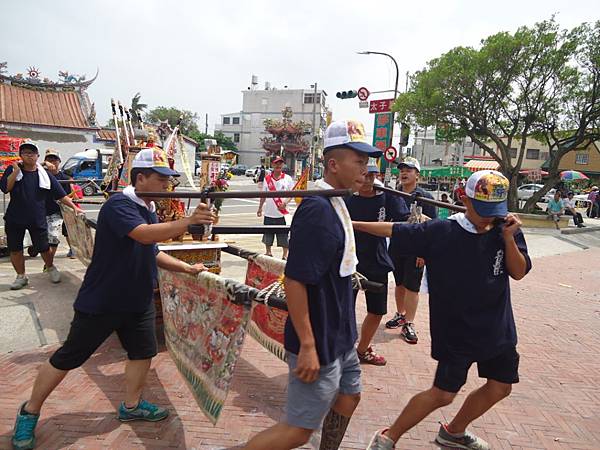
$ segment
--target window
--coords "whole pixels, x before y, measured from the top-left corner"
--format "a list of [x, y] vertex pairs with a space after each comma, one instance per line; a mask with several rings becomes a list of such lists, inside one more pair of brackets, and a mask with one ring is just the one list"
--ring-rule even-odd
[[[314, 93], [305, 93], [304, 96], [304, 104], [310, 104], [314, 103], [315, 95]], [[321, 101], [321, 97], [320, 93], [317, 93], [316, 95], [317, 103], [320, 103]]]
[[510, 157], [513, 158], [517, 158], [517, 148], [510, 148], [509, 151]]
[[240, 118], [238, 117], [233, 117], [232, 120], [232, 124], [236, 125], [240, 124]]
[[535, 160], [539, 159], [540, 155], [540, 150], [538, 149], [527, 149], [526, 152], [526, 159]]
[[549, 152], [541, 152], [541, 159], [545, 161], [548, 160], [549, 156]]
[[233, 142], [235, 143], [239, 143], [240, 141], [240, 133], [234, 133], [233, 138]]
[[587, 165], [589, 162], [589, 153], [585, 152], [587, 153], [580, 152], [582, 153], [577, 153], [575, 159], [575, 163], [578, 164], [583, 165]]
[[223, 117], [223, 125], [229, 125], [230, 123], [230, 117]]

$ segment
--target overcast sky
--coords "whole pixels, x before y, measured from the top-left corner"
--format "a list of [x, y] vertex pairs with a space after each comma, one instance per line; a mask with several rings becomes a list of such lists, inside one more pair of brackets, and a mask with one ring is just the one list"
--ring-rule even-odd
[[549, 18], [555, 12], [562, 27], [570, 28], [584, 21], [598, 20], [598, 1], [506, 0], [500, 2], [470, 1], [356, 1], [302, 0], [298, 1], [234, 0], [213, 2], [137, 0], [75, 1], [3, 1], [0, 34], [0, 61], [8, 61], [8, 74], [25, 73], [29, 66], [40, 68], [42, 77], [56, 79], [59, 69], [92, 77], [98, 67], [101, 74], [87, 92], [96, 106], [99, 122], [105, 124], [110, 114], [109, 100], [113, 97], [128, 103], [135, 92], [141, 92], [143, 101], [151, 107], [172, 106], [197, 112], [201, 119], [198, 127], [204, 129], [204, 114], [209, 113], [209, 133], [219, 119], [219, 114], [240, 111], [242, 99], [241, 91], [249, 86], [252, 74], [258, 75], [260, 89], [267, 80], [275, 87], [308, 88], [315, 82], [329, 94], [328, 101], [335, 118], [356, 118], [363, 121], [369, 134], [372, 129], [372, 117], [364, 110], [359, 110], [357, 99], [342, 101], [335, 97], [336, 91], [366, 87], [372, 91], [393, 88], [395, 73], [392, 63], [384, 56], [358, 56], [355, 51], [366, 50], [388, 52], [396, 58], [400, 67], [400, 87], [404, 87], [406, 71], [420, 70], [427, 61], [456, 46], [477, 45], [482, 38], [499, 31], [509, 31]]

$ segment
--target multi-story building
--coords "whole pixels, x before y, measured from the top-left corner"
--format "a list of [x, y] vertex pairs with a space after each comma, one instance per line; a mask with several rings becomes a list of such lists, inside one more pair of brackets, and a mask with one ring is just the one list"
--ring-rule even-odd
[[[223, 132], [223, 134], [231, 138], [238, 148], [239, 152], [238, 162], [247, 165], [259, 164], [261, 159], [266, 153], [261, 139], [270, 136], [265, 130], [264, 119], [281, 119], [283, 110], [288, 106], [293, 113], [292, 122], [303, 121], [309, 123], [315, 130], [315, 143], [314, 148], [318, 159], [322, 148], [322, 134], [325, 127], [327, 110], [326, 99], [327, 95], [325, 91], [313, 88], [304, 89], [274, 88], [267, 82], [262, 90], [256, 88], [258, 83], [255, 76], [253, 79], [253, 84], [248, 90], [242, 91], [243, 98], [241, 111], [222, 115], [220, 123], [214, 128]], [[307, 136], [306, 141], [310, 143], [312, 132]]]

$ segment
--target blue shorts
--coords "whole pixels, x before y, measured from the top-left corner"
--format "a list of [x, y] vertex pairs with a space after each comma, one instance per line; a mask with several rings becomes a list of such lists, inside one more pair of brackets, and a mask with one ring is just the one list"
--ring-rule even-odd
[[297, 355], [287, 352], [287, 359], [289, 370], [288, 389], [286, 407], [286, 424], [293, 426], [313, 430], [319, 429], [324, 418], [334, 403], [338, 394], [355, 395], [361, 393], [361, 367], [354, 347], [333, 362], [320, 368], [318, 379], [312, 383], [305, 383], [299, 380], [293, 371], [297, 364]]

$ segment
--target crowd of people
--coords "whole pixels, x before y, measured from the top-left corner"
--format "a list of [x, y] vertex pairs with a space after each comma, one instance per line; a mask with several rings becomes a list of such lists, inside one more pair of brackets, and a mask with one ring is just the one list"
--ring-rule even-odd
[[[419, 343], [416, 321], [420, 292], [429, 292], [431, 356], [438, 363], [431, 387], [410, 398], [391, 426], [376, 431], [367, 450], [390, 450], [411, 429], [437, 409], [453, 402], [466, 381], [470, 367], [477, 363], [479, 377], [486, 381], [477, 389], [469, 393], [453, 419], [441, 425], [434, 440], [445, 447], [484, 450], [491, 447], [467, 429], [471, 423], [511, 393], [512, 385], [519, 382], [519, 358], [516, 327], [511, 304], [509, 279], [521, 280], [532, 268], [519, 218], [507, 210], [508, 181], [499, 171], [478, 171], [454, 189], [452, 200], [467, 210], [447, 216], [426, 201], [432, 195], [417, 186], [421, 169], [418, 161], [408, 157], [400, 164], [397, 189], [409, 195], [406, 199], [377, 189], [379, 171], [374, 163], [382, 151], [367, 143], [363, 125], [355, 121], [335, 121], [327, 127], [324, 140], [324, 177], [316, 182], [316, 189], [350, 189], [355, 193], [348, 198], [316, 196], [304, 198], [296, 210], [288, 233], [277, 231], [262, 236], [266, 254], [273, 256], [273, 245], [281, 247], [285, 266], [285, 292], [289, 311], [284, 342], [289, 370], [285, 417], [278, 424], [257, 434], [246, 444], [245, 449], [292, 449], [304, 445], [315, 431], [321, 429], [321, 450], [338, 449], [354, 412], [362, 398], [361, 364], [387, 365], [387, 358], [376, 351], [371, 341], [388, 313], [388, 276], [393, 272], [395, 312], [384, 327], [399, 330], [399, 336], [410, 345]], [[142, 393], [150, 364], [157, 351], [153, 293], [158, 267], [194, 274], [207, 269], [202, 264], [190, 265], [158, 251], [156, 243], [182, 234], [190, 224], [210, 224], [216, 218], [208, 206], [201, 203], [188, 218], [158, 225], [153, 199], [138, 194], [167, 190], [169, 177], [179, 175], [169, 168], [165, 152], [156, 148], [139, 151], [133, 162], [130, 186], [110, 198], [100, 210], [92, 260], [74, 304], [74, 316], [66, 342], [40, 367], [30, 398], [19, 407], [12, 443], [15, 449], [32, 449], [35, 444], [35, 428], [46, 399], [71, 370], [82, 365], [114, 330], [128, 355], [125, 373], [125, 394], [117, 413], [118, 420], [164, 420], [169, 411], [144, 399]], [[34, 143], [23, 143], [20, 152], [23, 162], [9, 168], [0, 181], [1, 190], [12, 193], [5, 219], [11, 257], [17, 277], [10, 289], [19, 289], [27, 285], [22, 248], [23, 234], [28, 229], [53, 282], [57, 281], [52, 248], [57, 232], [57, 211], [47, 206], [58, 201], [77, 209], [57, 180], [60, 156], [52, 151], [46, 152], [46, 168], [36, 162], [40, 154]], [[284, 226], [290, 198], [270, 198], [261, 199], [257, 213], [266, 226]], [[271, 171], [264, 170], [258, 187], [264, 191], [292, 190], [294, 181], [284, 173], [284, 159], [274, 158]], [[351, 281], [356, 271], [383, 286], [383, 290], [365, 292], [367, 314], [358, 330], [355, 303], [362, 300]], [[575, 210], [570, 193], [564, 202], [558, 193], [548, 211], [560, 214]], [[573, 215], [576, 224], [582, 222], [581, 216]], [[447, 193], [441, 200], [450, 203]]]
[[[444, 446], [480, 450], [489, 448], [488, 444], [467, 430], [469, 424], [511, 393], [511, 385], [518, 382], [519, 355], [516, 348], [516, 330], [510, 300], [509, 278], [522, 279], [532, 267], [518, 217], [507, 212], [508, 180], [497, 171], [479, 171], [466, 181], [457, 197], [467, 212], [452, 215], [449, 220], [435, 220], [437, 210], [425, 202], [414, 203], [417, 196], [432, 198], [417, 186], [420, 169], [418, 161], [408, 158], [401, 164], [398, 189], [411, 195], [410, 201], [376, 190], [378, 168], [369, 164], [369, 158], [381, 157], [381, 152], [367, 143], [362, 124], [352, 121], [336, 121], [325, 132], [324, 177], [315, 184], [320, 189], [351, 189], [356, 193], [348, 199], [315, 197], [305, 198], [295, 212], [290, 229], [289, 248], [285, 273], [285, 286], [289, 315], [284, 332], [289, 371], [285, 419], [255, 436], [246, 444], [245, 449], [291, 449], [304, 445], [315, 430], [321, 429], [320, 450], [338, 449], [352, 416], [361, 399], [361, 364], [386, 365], [386, 358], [376, 352], [371, 342], [387, 311], [387, 283], [389, 272], [394, 274], [396, 311], [385, 327], [400, 329], [400, 335], [407, 343], [416, 344], [418, 339], [414, 324], [420, 291], [429, 290], [431, 353], [438, 364], [432, 388], [413, 396], [391, 427], [377, 431], [368, 445], [368, 450], [391, 450], [402, 436], [436, 409], [452, 402], [466, 380], [469, 367], [476, 362], [485, 384], [469, 394], [453, 420], [441, 425], [435, 441]], [[383, 292], [365, 292], [367, 314], [358, 332], [355, 313], [357, 291], [352, 289], [351, 275], [356, 271], [385, 286]], [[457, 283], [466, 272], [476, 283]], [[457, 267], [455, 257], [460, 254], [466, 265]]]

